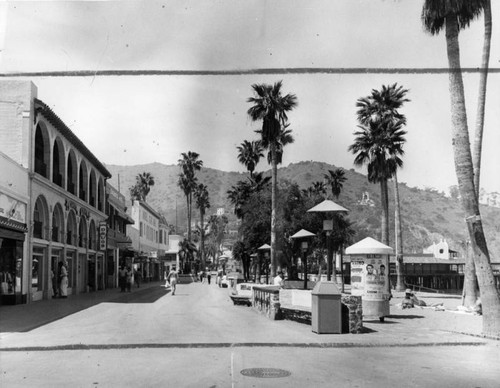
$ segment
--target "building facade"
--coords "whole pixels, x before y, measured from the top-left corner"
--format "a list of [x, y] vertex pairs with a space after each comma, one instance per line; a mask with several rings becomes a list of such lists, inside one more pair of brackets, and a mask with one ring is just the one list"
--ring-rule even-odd
[[105, 257], [106, 247], [99, 239], [99, 225], [106, 224], [106, 180], [112, 176], [104, 166], [53, 111], [47, 104], [37, 98], [37, 87], [29, 81], [1, 81], [0, 86], [1, 103], [0, 108], [0, 150], [17, 165], [13, 170], [21, 168], [27, 176], [26, 235], [23, 248], [26, 253], [23, 259], [20, 288], [23, 302], [30, 302], [54, 297], [59, 283], [58, 263], [66, 265], [68, 276], [68, 295], [105, 288]]
[[132, 225], [135, 221], [126, 213], [127, 209], [125, 196], [108, 183], [106, 184], [107, 202], [107, 207], [106, 214], [108, 215], [107, 226], [107, 250], [105, 270], [106, 272], [106, 288], [111, 288], [118, 287], [118, 273], [120, 265], [127, 265], [131, 266], [133, 263], [134, 253], [131, 239], [126, 235], [127, 231], [127, 225]]

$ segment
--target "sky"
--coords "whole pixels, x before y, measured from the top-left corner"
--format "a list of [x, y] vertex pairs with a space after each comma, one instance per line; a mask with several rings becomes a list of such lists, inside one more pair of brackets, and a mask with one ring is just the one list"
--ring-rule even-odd
[[[408, 101], [401, 111], [407, 118], [404, 165], [397, 178], [408, 185], [448, 192], [449, 187], [457, 184], [451, 142], [451, 121], [447, 74], [422, 71], [416, 74], [402, 74], [393, 69], [447, 68], [445, 35], [432, 36], [423, 30], [420, 17], [423, 1], [411, 0], [197, 0], [191, 1], [167, 0], [163, 1], [9, 1], [0, 3], [0, 71], [4, 79], [29, 79], [38, 87], [38, 98], [48, 104], [99, 160], [105, 164], [134, 165], [153, 163], [176, 164], [182, 152], [198, 152], [206, 167], [229, 171], [245, 171], [245, 167], [238, 163], [236, 147], [245, 140], [257, 140], [260, 123], [251, 122], [247, 114], [253, 84], [283, 81], [283, 92], [297, 95], [298, 107], [288, 115], [296, 143], [285, 148], [283, 164], [313, 160], [349, 169], [354, 167], [352, 154], [347, 151], [357, 127], [355, 101], [384, 85], [396, 83], [409, 90]], [[500, 151], [500, 72], [492, 72], [488, 79], [481, 185], [488, 192], [500, 192]], [[462, 68], [477, 68], [481, 62], [483, 22], [482, 16], [460, 35]], [[474, 133], [479, 75], [471, 72], [464, 74], [469, 130]], [[500, 2], [493, 1], [493, 31], [490, 68], [500, 68], [500, 31], [495, 24], [500, 13]], [[21, 73], [82, 71], [92, 72], [88, 77], [27, 75]], [[154, 75], [95, 75], [96, 71], [164, 71]], [[250, 69], [307, 69], [299, 73], [257, 74]], [[383, 74], [351, 72], [359, 68], [386, 69]], [[262, 159], [257, 170], [269, 170], [268, 162]], [[319, 68], [337, 69], [331, 73], [316, 73]], [[365, 174], [366, 168], [355, 168]]]

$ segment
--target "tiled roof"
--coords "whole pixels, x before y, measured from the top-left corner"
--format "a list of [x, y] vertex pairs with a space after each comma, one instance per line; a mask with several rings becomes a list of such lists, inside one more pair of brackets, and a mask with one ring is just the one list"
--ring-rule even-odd
[[35, 105], [35, 110], [43, 114], [51, 124], [59, 130], [63, 136], [75, 146], [106, 178], [111, 178], [111, 174], [105, 167], [92, 153], [84, 144], [67, 126], [52, 110], [49, 106], [42, 101], [36, 98], [34, 99]]
[[23, 224], [13, 220], [10, 220], [4, 217], [0, 216], [0, 226], [24, 233], [28, 231], [26, 224]]

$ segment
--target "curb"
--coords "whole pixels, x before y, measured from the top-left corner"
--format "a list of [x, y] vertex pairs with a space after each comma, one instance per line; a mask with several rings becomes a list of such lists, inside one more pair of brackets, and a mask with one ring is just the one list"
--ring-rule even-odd
[[334, 343], [331, 342], [327, 343], [163, 343], [121, 344], [111, 345], [101, 344], [92, 344], [88, 345], [82, 344], [78, 344], [54, 346], [11, 347], [7, 348], [0, 348], [0, 352], [48, 351], [81, 350], [109, 350], [132, 349], [154, 349], [163, 348], [167, 349], [172, 348], [191, 349], [232, 348], [275, 347], [292, 348], [290, 347], [303, 348], [365, 348], [428, 347], [461, 346], [486, 346], [485, 342], [442, 342], [420, 343], [407, 344], [387, 343]]

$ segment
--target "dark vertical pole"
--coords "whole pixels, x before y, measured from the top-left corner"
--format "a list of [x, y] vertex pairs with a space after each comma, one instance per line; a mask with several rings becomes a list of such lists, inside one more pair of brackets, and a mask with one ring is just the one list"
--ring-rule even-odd
[[307, 256], [306, 249], [303, 248], [303, 258], [304, 276], [304, 288], [306, 291], [307, 287], [308, 278], [307, 269]]

